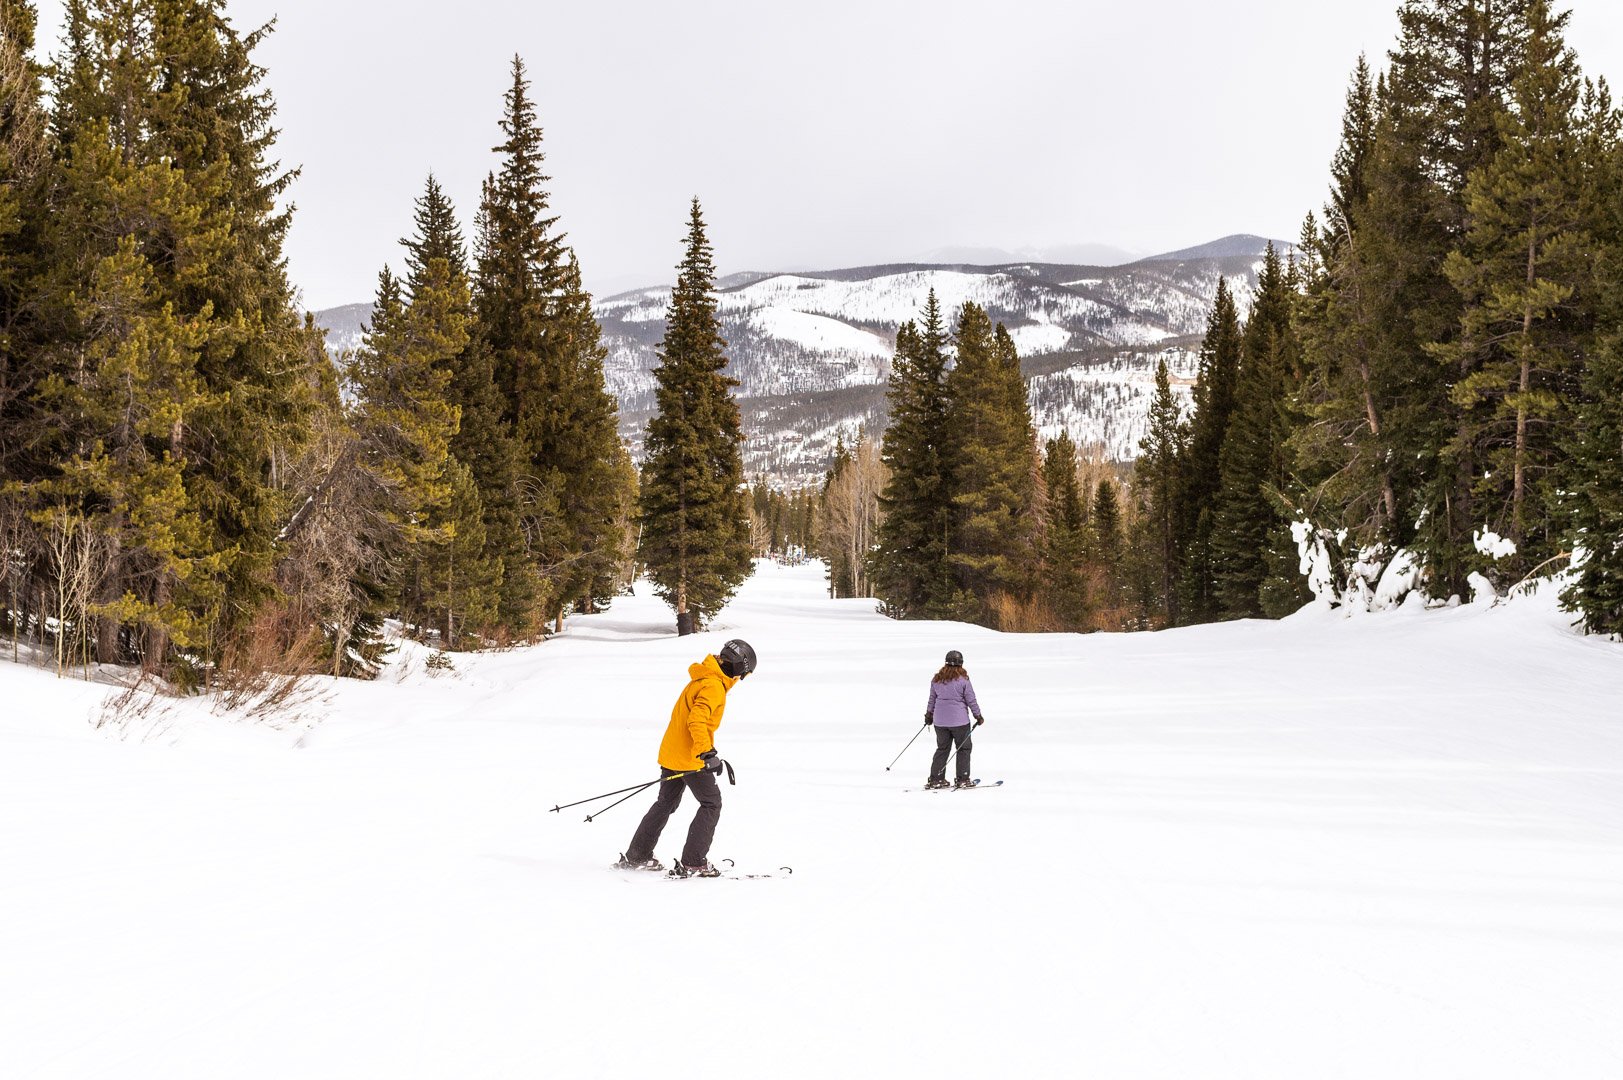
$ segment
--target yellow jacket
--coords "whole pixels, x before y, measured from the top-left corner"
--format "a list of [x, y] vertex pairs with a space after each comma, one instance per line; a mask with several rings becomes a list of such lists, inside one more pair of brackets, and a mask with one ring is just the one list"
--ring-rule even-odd
[[689, 665], [690, 681], [673, 707], [671, 718], [660, 747], [658, 765], [675, 771], [690, 771], [704, 768], [697, 756], [714, 748], [714, 734], [721, 724], [727, 691], [738, 681], [723, 673], [715, 656], [710, 654], [702, 662]]

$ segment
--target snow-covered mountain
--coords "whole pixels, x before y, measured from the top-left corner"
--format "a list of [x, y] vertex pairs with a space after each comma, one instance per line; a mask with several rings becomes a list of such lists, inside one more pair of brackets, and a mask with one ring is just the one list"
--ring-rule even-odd
[[[851, 442], [862, 428], [877, 433], [884, 424], [884, 391], [898, 325], [917, 316], [931, 288], [950, 318], [967, 300], [979, 304], [1008, 328], [1021, 353], [1037, 425], [1046, 438], [1066, 429], [1081, 446], [1098, 446], [1115, 459], [1135, 457], [1159, 359], [1164, 358], [1185, 395], [1195, 375], [1195, 354], [1220, 277], [1227, 278], [1243, 313], [1248, 307], [1267, 239], [1234, 235], [1204, 246], [1119, 266], [1094, 266], [1025, 262], [991, 266], [899, 264], [810, 273], [741, 275], [719, 285], [718, 307], [746, 422], [746, 470], [787, 486], [815, 481], [828, 465], [837, 437]], [[596, 306], [609, 352], [607, 381], [621, 402], [623, 430], [635, 449], [654, 404], [652, 375], [670, 289], [642, 289], [604, 299]]]
[[[1136, 456], [1158, 361], [1165, 357], [1178, 389], [1186, 395], [1195, 375], [1195, 354], [1220, 277], [1227, 278], [1243, 314], [1248, 308], [1267, 239], [1239, 234], [1193, 248], [1115, 266], [1022, 262], [993, 265], [908, 263], [797, 273], [742, 272], [718, 280], [718, 308], [746, 428], [746, 471], [788, 488], [821, 479], [838, 439], [883, 430], [886, 388], [898, 325], [917, 316], [932, 288], [950, 321], [966, 301], [974, 301], [1009, 329], [1021, 354], [1035, 419], [1044, 438], [1066, 429], [1078, 443], [1122, 460]], [[642, 431], [654, 408], [654, 370], [671, 289], [667, 286], [630, 291], [601, 299], [595, 307], [604, 332], [606, 382], [620, 402], [623, 435], [640, 455]], [[368, 306], [354, 305], [316, 313], [333, 349], [354, 345]]]
[[369, 302], [342, 306], [313, 313], [316, 323], [326, 331], [326, 343], [329, 354], [335, 358], [358, 347], [361, 343], [366, 325], [372, 315], [373, 305]]

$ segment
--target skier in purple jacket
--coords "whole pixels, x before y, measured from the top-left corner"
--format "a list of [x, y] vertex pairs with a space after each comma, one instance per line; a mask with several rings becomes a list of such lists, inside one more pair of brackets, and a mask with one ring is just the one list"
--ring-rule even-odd
[[959, 650], [946, 653], [945, 664], [933, 677], [925, 717], [925, 724], [936, 728], [937, 747], [932, 761], [930, 775], [925, 786], [929, 788], [946, 788], [945, 769], [949, 754], [956, 746], [956, 787], [971, 787], [970, 758], [972, 748], [971, 731], [985, 722]]

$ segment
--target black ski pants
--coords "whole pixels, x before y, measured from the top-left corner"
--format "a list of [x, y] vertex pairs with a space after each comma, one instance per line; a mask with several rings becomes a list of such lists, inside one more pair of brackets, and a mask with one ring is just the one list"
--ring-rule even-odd
[[972, 749], [971, 733], [974, 724], [967, 724], [955, 727], [935, 727], [937, 747], [931, 763], [930, 780], [944, 780], [947, 760], [954, 747], [957, 746], [956, 769], [956, 778], [960, 780], [970, 779], [970, 760]]
[[667, 821], [677, 808], [685, 787], [693, 792], [700, 805], [688, 832], [680, 860], [686, 865], [698, 866], [706, 862], [720, 814], [722, 801], [716, 773], [707, 772], [692, 773], [675, 780], [665, 778], [681, 775], [676, 771], [661, 767], [662, 782], [657, 785], [657, 796], [640, 823], [625, 854], [631, 862], [640, 862], [651, 858]]

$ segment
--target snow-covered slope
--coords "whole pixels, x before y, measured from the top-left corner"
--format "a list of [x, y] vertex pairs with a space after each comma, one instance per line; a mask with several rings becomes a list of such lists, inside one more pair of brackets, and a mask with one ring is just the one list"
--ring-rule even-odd
[[[826, 601], [818, 568], [762, 566], [707, 635], [676, 639], [669, 612], [644, 591], [539, 647], [455, 660], [456, 672], [432, 677], [414, 652], [376, 684], [333, 683], [282, 731], [210, 716], [191, 701], [95, 731], [87, 721], [106, 689], [0, 662], [0, 1073], [10, 1078], [628, 1077], [1010, 1076], [1611, 1080], [1623, 1066], [1623, 741], [1623, 646], [1574, 637], [1544, 595], [1498, 608], [1245, 622], [1141, 635], [1004, 635], [954, 623], [890, 623], [861, 601]], [[591, 823], [552, 806], [645, 780], [687, 664], [737, 634], [759, 649], [761, 669], [732, 693], [717, 745], [736, 766], [713, 852], [747, 869], [794, 868], [786, 879], [676, 882], [608, 870], [650, 799], [645, 793]], [[947, 647], [963, 650], [988, 722], [975, 735], [974, 772], [1008, 783], [993, 791], [923, 793], [928, 733], [885, 769], [919, 727], [928, 679]], [[657, 850], [669, 860], [693, 812], [687, 800]]]

